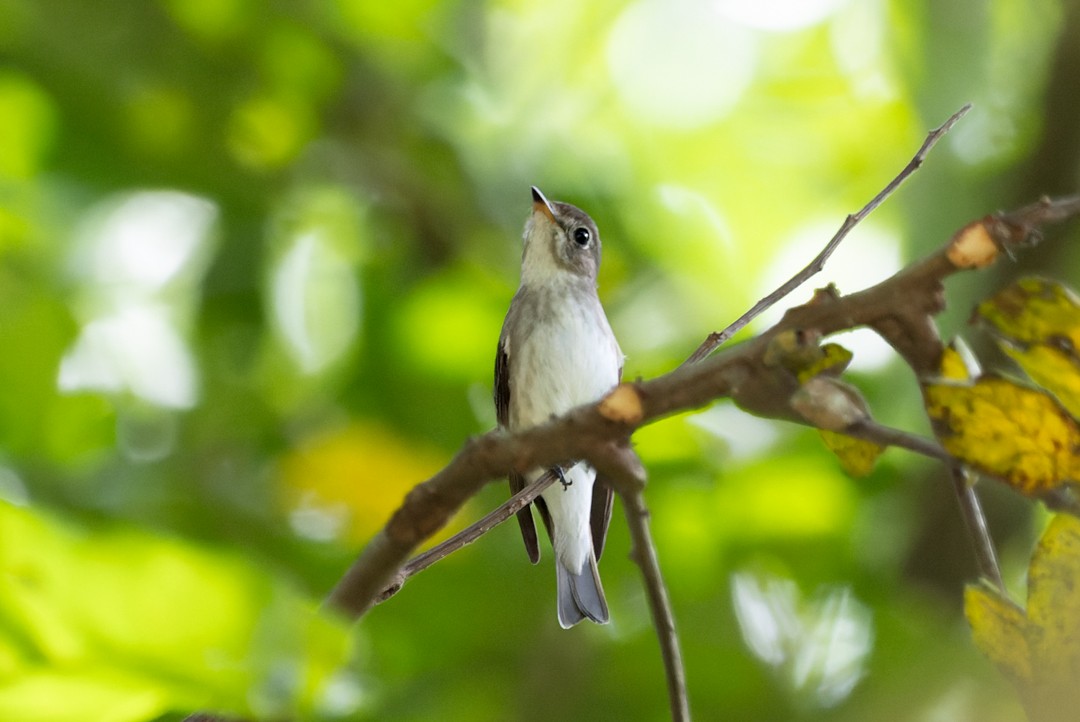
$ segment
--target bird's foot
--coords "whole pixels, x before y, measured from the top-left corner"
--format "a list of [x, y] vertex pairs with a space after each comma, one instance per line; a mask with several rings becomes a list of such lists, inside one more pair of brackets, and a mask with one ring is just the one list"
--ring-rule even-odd
[[567, 480], [564, 470], [561, 466], [556, 466], [551, 469], [556, 475], [559, 481], [562, 485], [564, 491], [574, 482], [571, 480]]

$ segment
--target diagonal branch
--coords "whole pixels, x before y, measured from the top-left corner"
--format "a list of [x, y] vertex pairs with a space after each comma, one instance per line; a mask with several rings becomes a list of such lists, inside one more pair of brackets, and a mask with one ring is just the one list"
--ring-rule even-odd
[[[966, 104], [937, 128], [931, 131], [910, 161], [872, 200], [856, 213], [848, 216], [840, 228], [816, 257], [802, 270], [767, 296], [757, 302], [754, 306], [721, 332], [710, 334], [694, 352], [683, 362], [683, 366], [702, 361], [752, 320], [822, 270], [827, 260], [852, 229], [883, 202], [912, 174], [920, 167], [933, 147], [971, 108], [971, 104]], [[477, 522], [430, 550], [412, 560], [396, 574], [378, 596], [380, 602], [395, 594], [410, 577], [460, 548], [470, 544], [491, 529], [506, 520], [538, 495], [542, 489], [532, 492], [527, 488]], [[338, 592], [336, 588], [330, 599], [332, 605]], [[926, 449], [911, 449], [920, 453], [927, 453]]]
[[653, 623], [659, 638], [666, 675], [670, 706], [673, 722], [688, 722], [690, 718], [685, 672], [683, 666], [678, 635], [668, 593], [662, 576], [658, 558], [649, 527], [649, 512], [641, 489], [621, 495], [633, 547], [631, 557], [640, 568], [644, 579]]
[[507, 476], [507, 472], [549, 467], [573, 459], [585, 459], [596, 464], [602, 446], [626, 442], [635, 429], [673, 414], [699, 408], [722, 396], [760, 396], [754, 408], [775, 410], [768, 416], [798, 421], [788, 405], [788, 396], [777, 392], [786, 388], [777, 382], [777, 370], [762, 361], [771, 340], [786, 330], [815, 329], [823, 335], [862, 325], [877, 329], [920, 374], [935, 362], [919, 344], [934, 338], [924, 320], [941, 309], [940, 288], [943, 279], [960, 271], [983, 267], [994, 259], [979, 255], [979, 263], [971, 262], [971, 243], [1009, 254], [1037, 242], [1039, 226], [1080, 214], [1080, 202], [1076, 197], [1043, 201], [1012, 213], [992, 215], [964, 228], [942, 248], [873, 287], [847, 296], [828, 296], [789, 310], [780, 322], [758, 336], [697, 363], [685, 365], [652, 380], [624, 384], [616, 390], [628, 390], [641, 405], [638, 415], [614, 421], [600, 412], [604, 401], [579, 407], [547, 424], [511, 435], [498, 430], [470, 440], [445, 469], [411, 491], [393, 517], [355, 561], [327, 600], [327, 605], [355, 618], [361, 616], [390, 584], [417, 545], [448, 521], [461, 505], [487, 482]]
[[981, 504], [974, 488], [973, 472], [960, 464], [953, 462], [950, 466], [950, 474], [960, 505], [965, 524], [971, 537], [976, 559], [981, 576], [990, 581], [1002, 594], [1007, 596], [1007, 592], [985, 516], [982, 511]]
[[398, 592], [408, 579], [465, 546], [469, 545], [534, 501], [557, 477], [553, 472], [548, 471], [498, 507], [465, 529], [439, 544], [411, 559], [395, 576], [392, 581], [380, 594], [375, 603], [380, 603]]
[[858, 212], [847, 216], [840, 228], [819, 253], [808, 265], [775, 290], [763, 298], [721, 332], [712, 332], [683, 364], [688, 364], [697, 362], [707, 357], [751, 321], [821, 271], [828, 259], [852, 229], [883, 202], [911, 175], [920, 167], [931, 149], [973, 107], [969, 102], [951, 116], [940, 126], [929, 133], [920, 148], [901, 172]]

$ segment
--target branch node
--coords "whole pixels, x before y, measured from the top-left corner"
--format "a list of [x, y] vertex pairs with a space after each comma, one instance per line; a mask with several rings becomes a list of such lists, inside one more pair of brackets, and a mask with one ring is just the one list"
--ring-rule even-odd
[[954, 267], [963, 270], [984, 268], [995, 261], [1001, 248], [1008, 248], [1008, 244], [1002, 244], [989, 229], [991, 225], [1005, 225], [993, 216], [988, 216], [965, 226], [952, 236], [946, 251], [946, 257]]
[[635, 384], [627, 383], [621, 383], [609, 392], [600, 402], [597, 408], [600, 415], [607, 420], [624, 425], [635, 427], [640, 423], [644, 416], [644, 410], [640, 391]]

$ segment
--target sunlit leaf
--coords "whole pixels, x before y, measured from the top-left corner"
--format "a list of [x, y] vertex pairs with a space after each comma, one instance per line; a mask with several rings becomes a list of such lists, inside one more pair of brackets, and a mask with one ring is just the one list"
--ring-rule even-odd
[[1024, 610], [989, 586], [981, 583], [969, 585], [965, 591], [965, 613], [971, 626], [975, 645], [1014, 682], [1027, 683], [1031, 680], [1031, 657], [1026, 637], [1028, 624]]
[[965, 610], [977, 646], [1015, 685], [1033, 722], [1075, 720], [1080, 701], [1080, 588], [1076, 581], [1080, 576], [1080, 520], [1065, 514], [1055, 517], [1044, 533], [1030, 563], [1027, 610], [1021, 609], [994, 589], [983, 585], [968, 586], [965, 597]]
[[858, 477], [866, 476], [871, 472], [878, 457], [884, 452], [885, 448], [872, 442], [854, 438], [845, 434], [824, 430], [818, 430], [825, 444], [837, 457], [845, 471], [853, 476]]
[[494, 284], [491, 279], [471, 270], [462, 270], [429, 276], [395, 307], [394, 351], [400, 355], [401, 363], [432, 377], [455, 380], [485, 378], [493, 361], [495, 345], [505, 309], [512, 294]]
[[[789, 332], [777, 338], [783, 348], [787, 348], [790, 353], [784, 357], [786, 364], [795, 374], [802, 384], [819, 375], [838, 376], [847, 368], [853, 356], [849, 350], [836, 343], [827, 343], [820, 346], [805, 346], [796, 351], [792, 346], [796, 342], [794, 332]], [[835, 454], [846, 472], [857, 477], [865, 476], [870, 473], [877, 459], [884, 452], [885, 447], [835, 431], [819, 429], [820, 436], [827, 448]]]
[[219, 43], [234, 39], [244, 31], [250, 21], [254, 3], [249, 0], [167, 0], [163, 4], [173, 21], [193, 36], [208, 42]]
[[[51, 99], [30, 77], [4, 70], [0, 74], [0, 179], [29, 179], [35, 175], [42, 161], [42, 157], [53, 142], [56, 123], [56, 113]], [[0, 233], [0, 248], [4, 242]]]
[[1076, 478], [1080, 470], [1080, 429], [1074, 419], [1048, 394], [1000, 377], [984, 376], [972, 383], [939, 382], [923, 385], [926, 406], [942, 444], [951, 454], [974, 467], [1004, 480], [1024, 494], [1038, 496]]
[[1013, 284], [978, 306], [977, 316], [991, 327], [1004, 351], [1012, 357], [1034, 381], [1053, 393], [1074, 417], [1080, 417], [1080, 355], [1076, 352], [1080, 344], [1080, 300], [1067, 288], [1054, 282], [1038, 278], [1025, 278]]
[[837, 343], [827, 343], [820, 346], [820, 355], [804, 368], [799, 369], [798, 376], [800, 382], [804, 382], [808, 379], [821, 374], [838, 375], [844, 371], [850, 363], [853, 357], [852, 352]]
[[227, 141], [229, 149], [236, 159], [242, 163], [257, 169], [277, 168], [293, 160], [314, 132], [316, 121], [312, 109], [306, 104], [295, 99], [266, 96], [250, 98], [236, 107], [230, 119]]
[[416, 445], [375, 424], [358, 423], [316, 436], [289, 453], [282, 461], [283, 501], [288, 508], [294, 529], [302, 535], [321, 540], [340, 539], [355, 542], [367, 540], [383, 526], [411, 488], [436, 472], [445, 464], [446, 459], [432, 449]]
[[940, 363], [940, 376], [944, 379], [956, 381], [967, 381], [980, 375], [981, 371], [977, 360], [969, 348], [960, 338], [956, 338], [944, 349]]
[[1080, 301], [1070, 290], [1055, 282], [1040, 278], [1024, 278], [1011, 285], [979, 305], [977, 311], [980, 318], [1009, 340], [1019, 343], [1042, 342], [1054, 337], [1066, 337], [1075, 345], [1080, 346]]
[[144, 720], [169, 711], [214, 708], [268, 714], [317, 709], [329, 674], [347, 661], [349, 638], [343, 624], [315, 615], [313, 605], [285, 584], [242, 560], [127, 528], [93, 529], [77, 527], [29, 510], [0, 504], [0, 565], [5, 581], [0, 600], [0, 720], [62, 722], [66, 720], [105, 719], [117, 722]]

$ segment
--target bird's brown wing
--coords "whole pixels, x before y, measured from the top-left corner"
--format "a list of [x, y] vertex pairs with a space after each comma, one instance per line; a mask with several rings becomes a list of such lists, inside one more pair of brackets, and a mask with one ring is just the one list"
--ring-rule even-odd
[[[505, 339], [500, 339], [495, 362], [495, 375], [494, 398], [498, 424], [505, 429], [509, 422], [510, 388], [509, 379], [509, 353]], [[536, 529], [530, 506], [525, 506], [516, 515], [530, 561], [535, 564], [541, 559]], [[523, 475], [512, 472], [508, 476], [511, 493], [516, 494], [526, 487], [526, 481]]]
[[[614, 489], [604, 476], [598, 473], [594, 481], [590, 511], [590, 527], [593, 541], [594, 555], [597, 561], [601, 558], [604, 547], [613, 509]], [[623, 366], [619, 366], [619, 383], [621, 383]]]

